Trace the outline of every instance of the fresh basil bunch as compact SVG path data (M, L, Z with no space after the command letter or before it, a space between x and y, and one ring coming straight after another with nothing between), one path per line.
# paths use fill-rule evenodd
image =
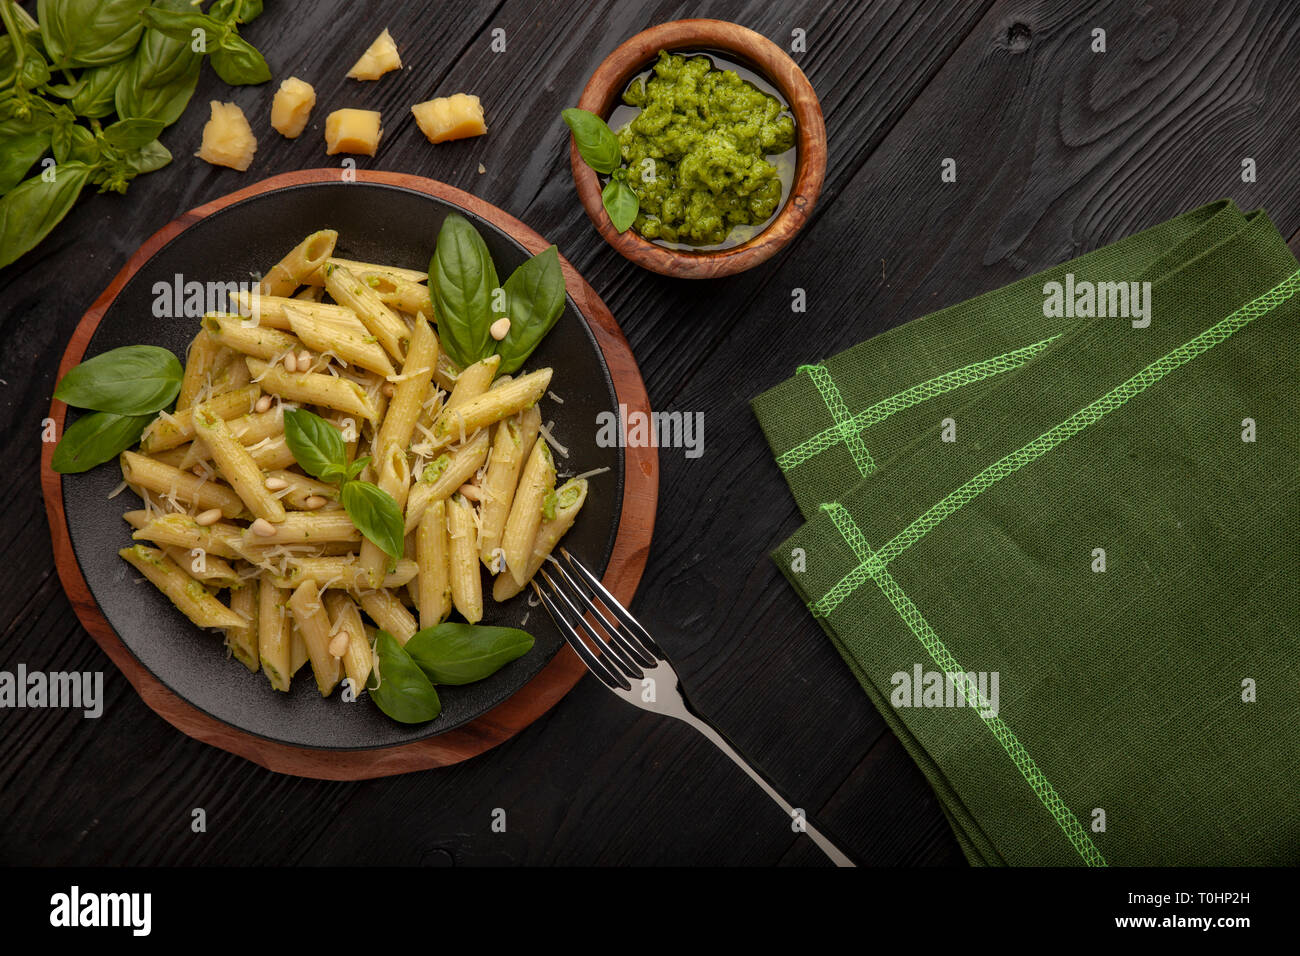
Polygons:
M405 723L418 723L433 719L442 711L435 684L462 685L485 679L532 648L535 640L528 633L517 629L448 622L417 632L404 646L385 631L379 631L374 645L375 665L366 689L378 707L392 719Z
M216 0L205 14L187 0L38 0L39 24L14 0L0 0L0 146L0 268L36 246L65 217L86 185L123 193L135 176L166 166L172 156L156 137L182 114L195 91L203 56L193 49L194 29L201 28L214 69L223 80L236 85L269 81L270 72L262 55L238 35L238 27L262 14L262 0ZM48 153L55 164L24 179ZM117 112L117 122L100 123Z
M508 374L520 368L564 311L565 284L556 247L551 246L521 264L502 286L486 242L470 222L454 212L443 221L429 268L429 284L437 318L440 345L462 369L495 353L502 356L498 374ZM510 332L500 341L493 339L490 328L502 315L511 318Z
M395 562L402 557L404 550L404 523L401 509L391 495L371 483L354 480L371 459L364 457L349 463L344 442L339 430L319 416L305 409L289 409L284 412L285 441L299 465L309 474L323 481L340 486L340 500L349 517L363 535L377 545Z
M602 191L602 203L615 229L621 234L630 228L639 212L639 198L627 182L627 171L622 166L622 156L617 137L603 120L591 112L575 108L562 110L562 117L571 130L581 157L596 173L610 177Z
M66 429L55 450L52 460L52 470L62 473L80 473L112 459L139 441L143 429L157 414L175 401L181 387L183 371L180 361L168 349L145 345L134 345L111 350L75 366L58 383L53 397L72 406L92 410Z

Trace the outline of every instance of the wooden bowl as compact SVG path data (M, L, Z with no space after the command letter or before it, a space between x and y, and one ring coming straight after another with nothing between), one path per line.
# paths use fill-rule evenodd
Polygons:
M742 272L769 259L801 229L810 216L824 182L827 154L825 127L820 104L806 76L782 49L760 34L734 23L709 19L684 19L658 25L633 36L612 52L595 71L584 90L578 106L608 120L630 80L654 61L659 51L718 52L763 76L780 92L794 115L796 126L796 168L792 188L776 218L762 232L743 243L720 251L673 250L642 237L631 229L621 234L615 229L603 207L598 176L582 159L575 143L571 143L571 164L578 193L587 213L605 240L629 260L660 274L686 278L713 278Z

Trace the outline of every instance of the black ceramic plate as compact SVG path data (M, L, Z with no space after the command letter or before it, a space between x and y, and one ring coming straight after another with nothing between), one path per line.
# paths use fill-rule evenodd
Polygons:
M272 691L264 674L251 672L225 654L221 632L199 630L116 554L132 540L121 514L140 505L129 491L107 498L122 478L115 462L63 480L64 505L73 551L96 603L130 652L171 691L202 711L241 730L282 743L315 749L362 749L397 745L432 736L471 721L507 699L539 672L563 644L544 607L528 607L527 592L500 606L485 593L485 623L524 627L537 638L533 650L484 681L461 687L439 687L443 708L438 719L423 725L402 725L386 717L366 696L345 704L338 693L321 699L306 664L287 694ZM452 210L468 217L484 237L503 281L529 254L506 233L468 211L436 197L386 184L339 182L292 186L232 204L190 226L152 256L124 286L89 341L85 359L120 346L140 343L164 346L182 357L197 328L197 319L154 318L155 284L183 281L249 281L252 274L266 269L310 232L327 227L339 231L337 256L426 270L443 219ZM561 319L530 359L526 370L549 366L556 370L551 388L564 402L543 401L543 416L571 457L556 459L560 472L575 474L606 466L610 471L592 479L588 499L565 543L600 574L608 562L618 528L623 476L623 450L596 446L597 413L618 410L614 387L600 349L571 298Z

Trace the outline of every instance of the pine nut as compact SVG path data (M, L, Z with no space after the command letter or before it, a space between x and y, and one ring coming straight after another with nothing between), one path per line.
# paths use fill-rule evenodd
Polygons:
M463 485L458 489L458 493L468 499L475 501L482 501L482 497L479 487L468 483Z
M214 508L199 513L194 519L197 524L201 526L209 526L215 523L222 517L222 513L220 509Z
M279 476L273 476L265 479L264 484L265 488L270 491L278 491L288 487L290 482Z
M381 392L387 397L391 398L395 393L395 388L394 384L390 382L386 382L382 387Z
M263 537L272 537L277 533L274 525L262 518L259 518L251 524L250 529L254 534Z
M495 340L500 341L504 339L509 333L511 329L511 321L509 317L503 317L493 322L490 328L490 333Z
M292 353L284 356L283 363L287 372L298 372L298 365L297 360Z
M264 413L270 410L273 402L271 395L263 395L257 399L255 406L255 411L259 413Z
M349 638L347 632L339 632L330 642L328 649L332 657L341 658L347 651L349 644Z
M313 363L313 359L309 351L303 350L298 353L297 360L298 367L300 371L306 371L310 369Z
M326 503L326 499L318 495L312 495L303 500L303 508L306 510L317 510L323 507Z

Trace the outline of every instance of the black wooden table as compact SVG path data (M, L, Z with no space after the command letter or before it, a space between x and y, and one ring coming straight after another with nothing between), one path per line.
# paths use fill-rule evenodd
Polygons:
M817 864L822 859L748 780L693 732L630 709L587 678L550 713L503 746L453 768L361 783L327 783L279 776L181 735L145 706L78 624L55 576L38 483L39 438L61 352L81 314L144 239L183 211L277 172L324 165L322 105L381 108L388 128L379 155L359 165L439 178L504 208L556 243L606 300L632 342L655 409L705 413L705 453L697 459L663 448L659 515L652 553L634 608L675 661L699 704L803 806L826 822L863 861L882 864L961 864L962 858L927 785L766 554L800 522L747 403L806 361L1222 196L1268 211L1286 235L1300 237L1300 12L1287 0L1248 3L876 2L370 2L273 2L245 34L268 55L276 83L229 89L206 66L194 102L163 138L178 160L119 195L86 198L37 251L1 272L0 397L4 468L0 670L105 670L106 711L98 721L60 710L0 710L0 863ZM596 234L575 197L560 109L576 102L590 72L615 45L644 27L688 15L737 20L789 48L794 31L805 31L806 51L793 53L822 98L831 146L826 186L810 226L772 263L734 278L699 284L647 274L618 257ZM193 160L210 99L237 101L261 139L254 164L244 175ZM462 90L482 96L491 130L486 137L432 148L413 126L409 104ZM302 139L288 142L265 126L273 88L291 72L314 80L322 103ZM387 24L410 68L363 89L342 76L366 43ZM943 159L956 159L957 182L941 182ZM205 809L206 833L191 832L193 809ZM794 289L806 291L807 312L792 312ZM1096 28L1106 30L1106 53L1091 50ZM506 811L506 832L491 828L497 808ZM1246 158L1256 165L1256 182L1242 182Z

